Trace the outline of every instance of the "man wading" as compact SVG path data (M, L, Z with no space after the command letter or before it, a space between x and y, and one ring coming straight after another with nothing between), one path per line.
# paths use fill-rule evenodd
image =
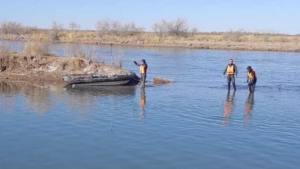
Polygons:
M229 63L226 67L223 74L224 78L226 73L227 75L228 91L230 90L230 84L232 81L232 83L234 90L235 91L236 91L235 78L236 78L238 73L237 68L235 64L233 64L233 60L231 59L230 58Z
M248 66L247 69L247 81L249 89L250 94L251 93L254 93L257 80L257 76L255 71L250 67L252 66Z
M148 67L145 60L143 58L140 64L139 64L134 60L133 60L135 64L135 65L139 66L141 77L140 81L140 85L141 87L145 87L146 78L147 74L147 69Z

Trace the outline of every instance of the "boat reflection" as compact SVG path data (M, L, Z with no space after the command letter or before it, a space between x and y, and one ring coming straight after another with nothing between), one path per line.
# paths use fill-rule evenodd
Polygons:
M4 103L1 104L1 108L11 113L15 110L13 105L16 104L23 104L37 114L41 115L50 110L51 106L51 96L59 95L63 93L63 91L62 86L56 85L58 86L54 86L45 84L39 84L37 83L33 84L29 82L11 81L0 81L0 95L4 95L6 99L3 99L2 102L7 102L6 104ZM15 95L23 95L25 99L19 100L11 100L8 98L14 98Z
M135 95L135 88L132 86L126 86L104 87L97 87L73 88L70 86L65 86L65 84L49 84L37 83L3 80L5 81L0 81L0 106L1 112L13 113L17 113L15 108L17 104L22 105L29 108L30 112L33 112L39 115L42 115L53 109L54 109L55 105L59 105L64 104L68 108L69 112L82 115L86 113L90 107L96 106L98 101L99 101L99 97L110 97L129 95ZM21 95L23 99L16 99L15 95ZM3 97L6 99L1 99Z
M66 91L70 94L90 95L95 96L116 96L129 95L133 95L135 92L135 87L133 86L89 86L75 87L71 85L66 85L68 86L65 86Z
M225 102L224 107L223 121L221 122L224 124L229 124L230 116L231 113L233 109L233 104L235 95L235 91L231 94L233 95L230 95L230 91L228 91Z

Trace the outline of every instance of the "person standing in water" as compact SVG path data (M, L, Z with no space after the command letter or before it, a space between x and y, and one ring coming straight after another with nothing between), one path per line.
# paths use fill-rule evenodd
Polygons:
M249 89L250 94L251 93L254 93L257 80L257 76L255 71L250 67L252 66L248 66L247 69L247 81Z
M227 75L228 91L230 91L230 83L232 83L234 90L235 91L236 91L235 78L236 78L238 73L237 67L234 63L233 65L233 59L231 59L230 58L229 63L226 67L223 74L223 76L224 78L226 73Z
M141 63L139 64L134 60L132 61L136 64L135 65L139 66L139 68L141 76L140 82L140 86L144 88L145 86L146 79L147 75L147 70L148 66L145 60L146 59L142 59Z

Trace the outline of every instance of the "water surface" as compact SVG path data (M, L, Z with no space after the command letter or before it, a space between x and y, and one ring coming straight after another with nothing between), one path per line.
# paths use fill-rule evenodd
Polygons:
M134 66L131 59L146 59L149 66L148 80L158 76L175 80L172 84L161 86L156 86L148 82L145 91L135 87L77 88L66 88L62 86L42 85L34 85L22 82L0 82L0 168L20 169L51 168L63 169L68 168L76 169L83 168L110 168L114 169L123 168L161 168L165 169L184 168L230 168L234 169L245 168L254 168L277 169L286 168L295 169L300 166L300 112L298 108L300 93L299 67L300 59L300 54L290 53L202 50L155 48L129 47L113 47L114 52L123 54L124 68L137 72L139 67ZM237 81L237 93L227 93L226 80L222 78L222 73L227 63L232 57L239 70ZM248 96L246 84L246 68L249 64L257 71L258 81L255 96ZM101 58L104 54L109 58L110 46L92 46L97 49L96 57ZM65 46L53 47L53 51L65 51Z

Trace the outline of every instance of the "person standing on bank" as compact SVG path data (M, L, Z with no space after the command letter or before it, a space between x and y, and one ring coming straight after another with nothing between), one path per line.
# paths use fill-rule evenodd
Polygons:
M141 76L140 82L140 86L144 88L145 86L146 79L147 75L147 70L148 66L145 60L146 59L142 59L141 63L139 64L134 60L132 61L136 64L135 65L139 66L139 68Z
M257 76L255 71L250 67L252 66L248 66L247 69L247 81L249 89L250 94L251 93L254 93L257 80Z
M229 63L226 67L223 74L223 76L224 78L226 73L227 75L228 91L230 91L230 83L232 83L234 90L235 91L236 91L235 78L236 78L238 73L237 67L234 63L233 65L233 59L231 59L230 58Z

